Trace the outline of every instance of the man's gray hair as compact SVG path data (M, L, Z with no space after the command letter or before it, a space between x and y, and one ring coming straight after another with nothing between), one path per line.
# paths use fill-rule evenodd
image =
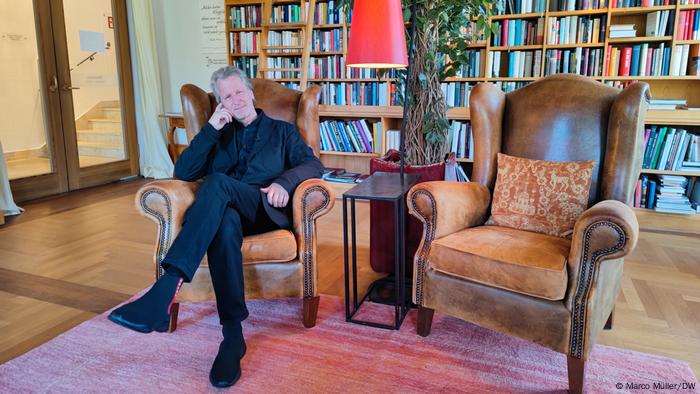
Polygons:
M218 89L218 81L234 76L240 78L244 84L249 90L253 91L252 83L245 73L241 70L233 66L226 66L217 70L212 74L210 83L213 91L218 102L222 101L221 100L220 93Z

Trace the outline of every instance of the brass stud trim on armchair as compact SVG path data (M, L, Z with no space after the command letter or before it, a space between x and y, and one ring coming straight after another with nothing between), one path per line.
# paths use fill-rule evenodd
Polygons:
M156 256L157 260L156 271L156 281L164 274L164 270L161 264L167 252L167 248L170 243L169 234L170 236L170 224L172 221L172 217L171 202L167 195L161 191L157 190L150 190L143 193L140 200L141 209L157 219L159 223L159 230ZM158 212L149 208L146 202L147 198L152 194L156 194L163 198L167 211L167 218L166 218Z
M416 255L416 260L415 264L417 268L415 275L415 298L414 302L418 305L423 305L424 291L425 273L427 266L427 261L430 250L430 246L435 237L436 221L437 216L436 209L436 202L431 194L423 190L419 190L411 195L411 205L414 211L419 214L424 224L424 233L420 247ZM420 195L425 196L430 200L431 214L431 218L426 217L421 210L414 209L417 205L416 199Z
M608 222L596 222L586 227L583 243L583 258L579 270L579 278L584 278L579 283L574 299L572 315L571 338L569 356L581 359L584 347L586 323L586 311L590 290L595 273L599 265L598 262L604 257L620 250L624 247L627 238L622 228L614 223ZM617 243L613 246L590 253L590 243L594 230L602 226L607 226L614 230L619 236Z
M302 213L304 220L303 225L304 251L302 261L304 272L304 297L310 297L314 296L313 279L314 272L313 271L313 223L316 213L326 208L330 202L330 194L322 187L316 185L305 190L302 200ZM318 206L310 212L308 212L308 201L307 197L314 192L321 192L323 195L323 203Z

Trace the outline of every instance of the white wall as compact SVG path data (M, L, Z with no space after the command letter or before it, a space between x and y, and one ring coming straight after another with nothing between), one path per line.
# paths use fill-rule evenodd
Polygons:
M208 64L206 55L202 50L200 11L201 2L197 0L153 0L156 35L156 42L161 70L161 81L164 92L163 103L165 112L181 112L181 104L179 94L180 87L184 84L191 83L209 91L209 82L211 75L222 64ZM219 52L225 56L225 45Z
M43 103L40 88L38 53L32 1L0 0L0 120L0 138L5 152L40 148L46 141Z

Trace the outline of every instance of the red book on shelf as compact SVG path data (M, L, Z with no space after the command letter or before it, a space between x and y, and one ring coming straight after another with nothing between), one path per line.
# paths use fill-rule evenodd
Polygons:
M643 7L650 7L651 5L651 0L642 0L641 5Z
M632 47L625 47L621 49L620 69L619 76L629 76L630 74L631 59L632 51Z
M685 33L685 39L690 41L693 37L693 32L695 16L696 10L690 10L686 18L687 27Z
M508 19L502 20L503 32L501 36L501 46L508 46Z
M645 69L645 76L651 76L652 63L653 55L653 48L648 48Z
M681 40L683 40L685 35L685 29L686 11L681 11L679 16L678 23L678 28L676 32L676 39Z

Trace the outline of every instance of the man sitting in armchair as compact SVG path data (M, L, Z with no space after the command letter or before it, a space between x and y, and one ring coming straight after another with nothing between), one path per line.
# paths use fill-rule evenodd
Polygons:
M297 185L310 178L320 178L324 167L305 143L294 125L267 117L263 111L255 108L255 100L251 83L242 71L233 67L225 67L213 72L211 85L219 104L208 122L196 136L175 164L175 178L191 182L204 177L193 204L188 210L181 230L162 262L166 273L140 298L113 311L109 316L110 320L127 328L141 332L166 331L170 316L170 308L183 281L190 282L205 253L207 254L224 339L211 369L210 380L215 387L232 386L240 377L240 358L245 354L246 348L240 323L249 316L245 303L241 247L244 236L290 227L292 216L289 201Z

